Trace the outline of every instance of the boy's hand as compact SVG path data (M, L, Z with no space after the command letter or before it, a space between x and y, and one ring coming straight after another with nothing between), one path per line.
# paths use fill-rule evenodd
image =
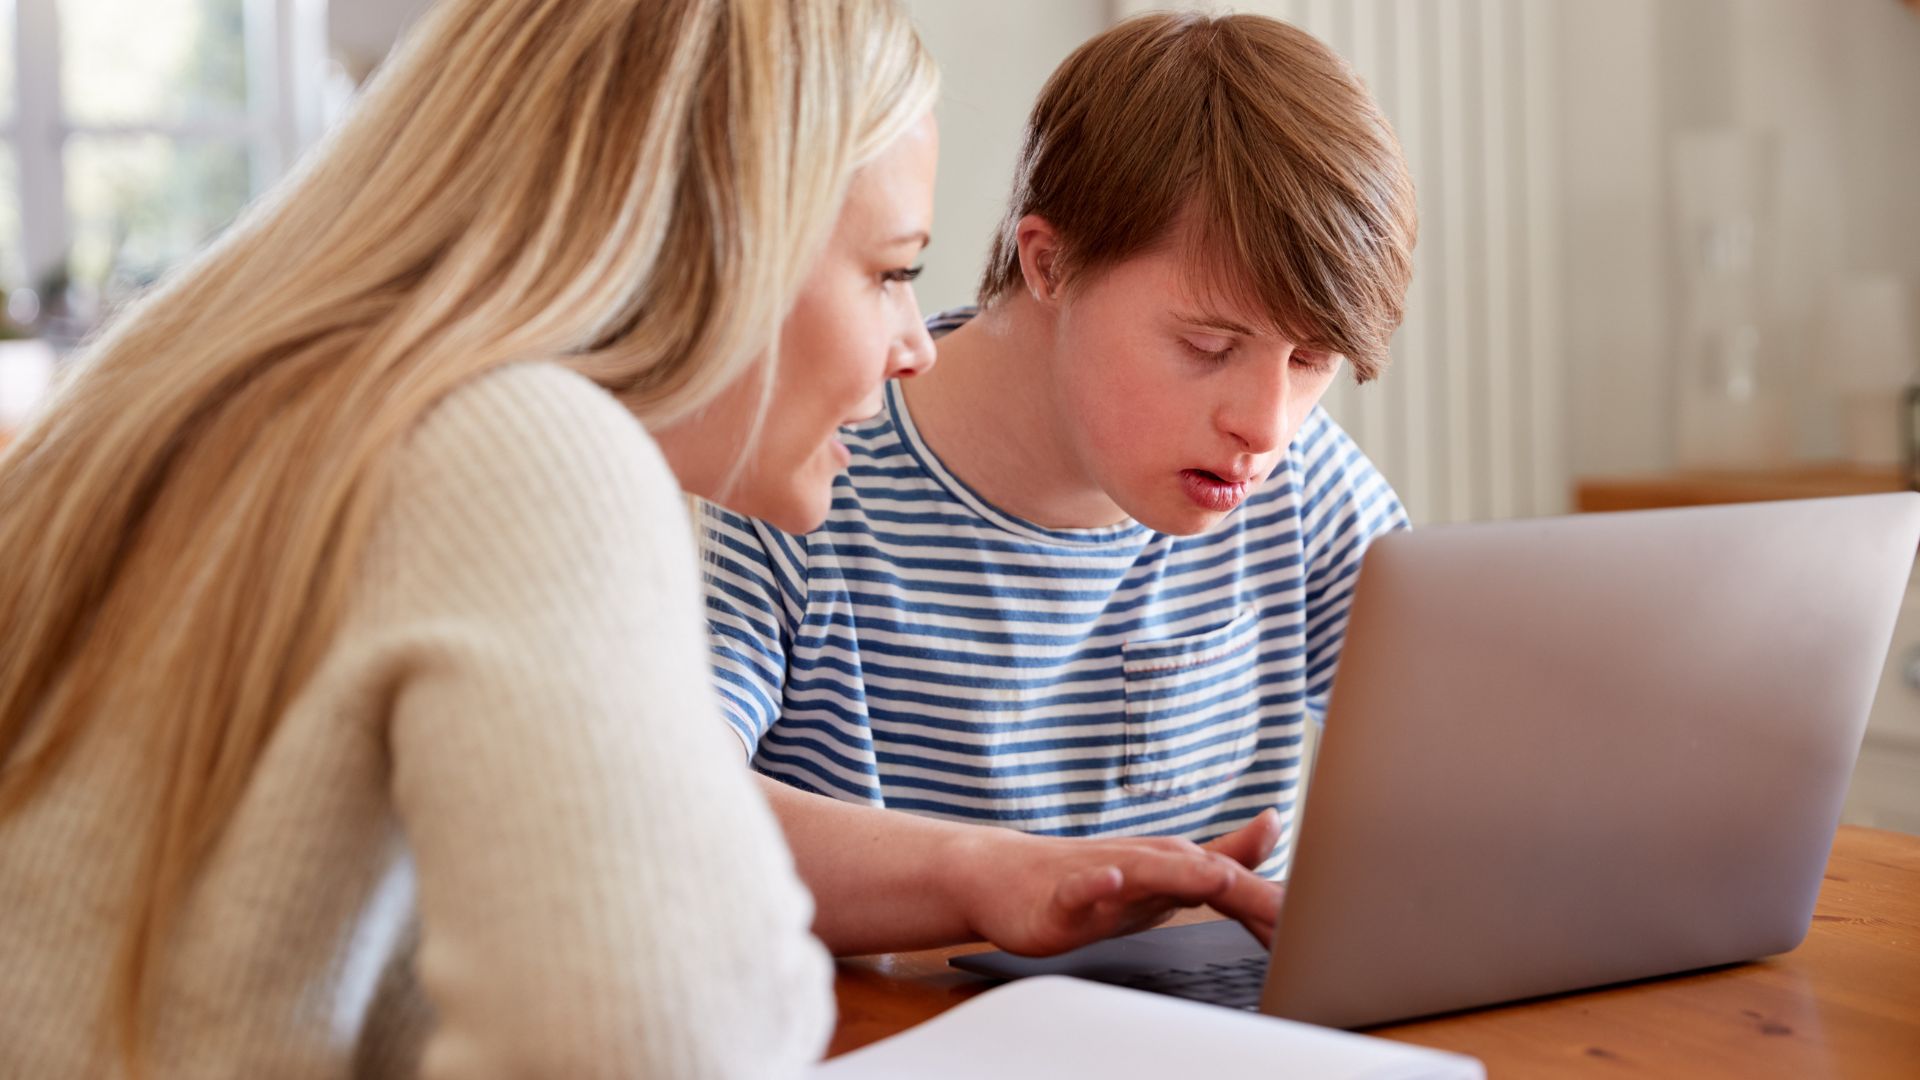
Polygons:
M1245 826L1204 846L1174 838L1045 838L994 829L990 840L976 834L954 865L972 931L1001 948L1020 955L1052 955L1105 938L1149 928L1167 919L1175 909L1206 903L1246 926L1264 945L1270 943L1283 889L1252 872L1277 844L1280 825L1277 813L1269 809Z

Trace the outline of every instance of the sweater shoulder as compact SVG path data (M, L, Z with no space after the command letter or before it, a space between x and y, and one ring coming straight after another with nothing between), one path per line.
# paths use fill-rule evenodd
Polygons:
M495 369L461 385L428 412L408 439L400 457L396 479L402 487L436 488L463 479L482 479L496 491L503 486L551 487L560 478L572 478L612 498L625 491L642 498L678 495L678 485L656 443L633 415L609 393L581 375L554 363L518 363Z

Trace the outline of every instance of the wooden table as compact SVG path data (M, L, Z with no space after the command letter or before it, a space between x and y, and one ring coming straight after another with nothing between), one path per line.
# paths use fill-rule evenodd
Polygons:
M1837 837L1808 938L1793 952L1760 962L1377 1029L1371 1034L1472 1055L1484 1062L1491 1077L1575 1077L1629 1075L1660 1077L1920 1078L1920 837L1844 826ZM843 1053L918 1024L993 984L946 966L947 957L982 946L844 959L835 982L841 1018L829 1054Z
M1831 463L1799 465L1765 470L1698 470L1624 476L1579 478L1574 486L1574 507L1583 513L1872 494L1908 490L1907 482L1897 469Z

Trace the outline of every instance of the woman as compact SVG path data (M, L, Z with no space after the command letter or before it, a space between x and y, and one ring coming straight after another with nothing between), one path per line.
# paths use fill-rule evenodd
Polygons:
M768 812L739 765L711 700L682 488L799 529L824 515L838 424L875 408L879 384L932 359L907 279L929 225L935 72L909 26L889 0L446 0L309 168L106 332L0 468L0 1062L4 1075L782 1075L819 1054L830 1015L825 954L806 934L810 909Z

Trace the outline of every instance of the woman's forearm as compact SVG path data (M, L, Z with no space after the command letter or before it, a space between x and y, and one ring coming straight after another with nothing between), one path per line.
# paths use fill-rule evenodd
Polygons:
M972 872L965 867L1004 830L924 818L893 810L861 806L802 791L764 776L755 777L780 822L801 876L815 897L814 932L836 956L936 947L980 939L969 925L966 904L957 887Z
M1280 819L1272 810L1204 846L1173 837L1044 837L993 826L946 822L894 810L855 805L793 789L766 777L756 777L782 826L800 876L815 895L814 934L836 955L900 951L986 940L1020 955L1049 955L1156 923L1178 908L1205 903L1240 921L1262 941L1270 939L1282 888L1253 873L1279 840Z

